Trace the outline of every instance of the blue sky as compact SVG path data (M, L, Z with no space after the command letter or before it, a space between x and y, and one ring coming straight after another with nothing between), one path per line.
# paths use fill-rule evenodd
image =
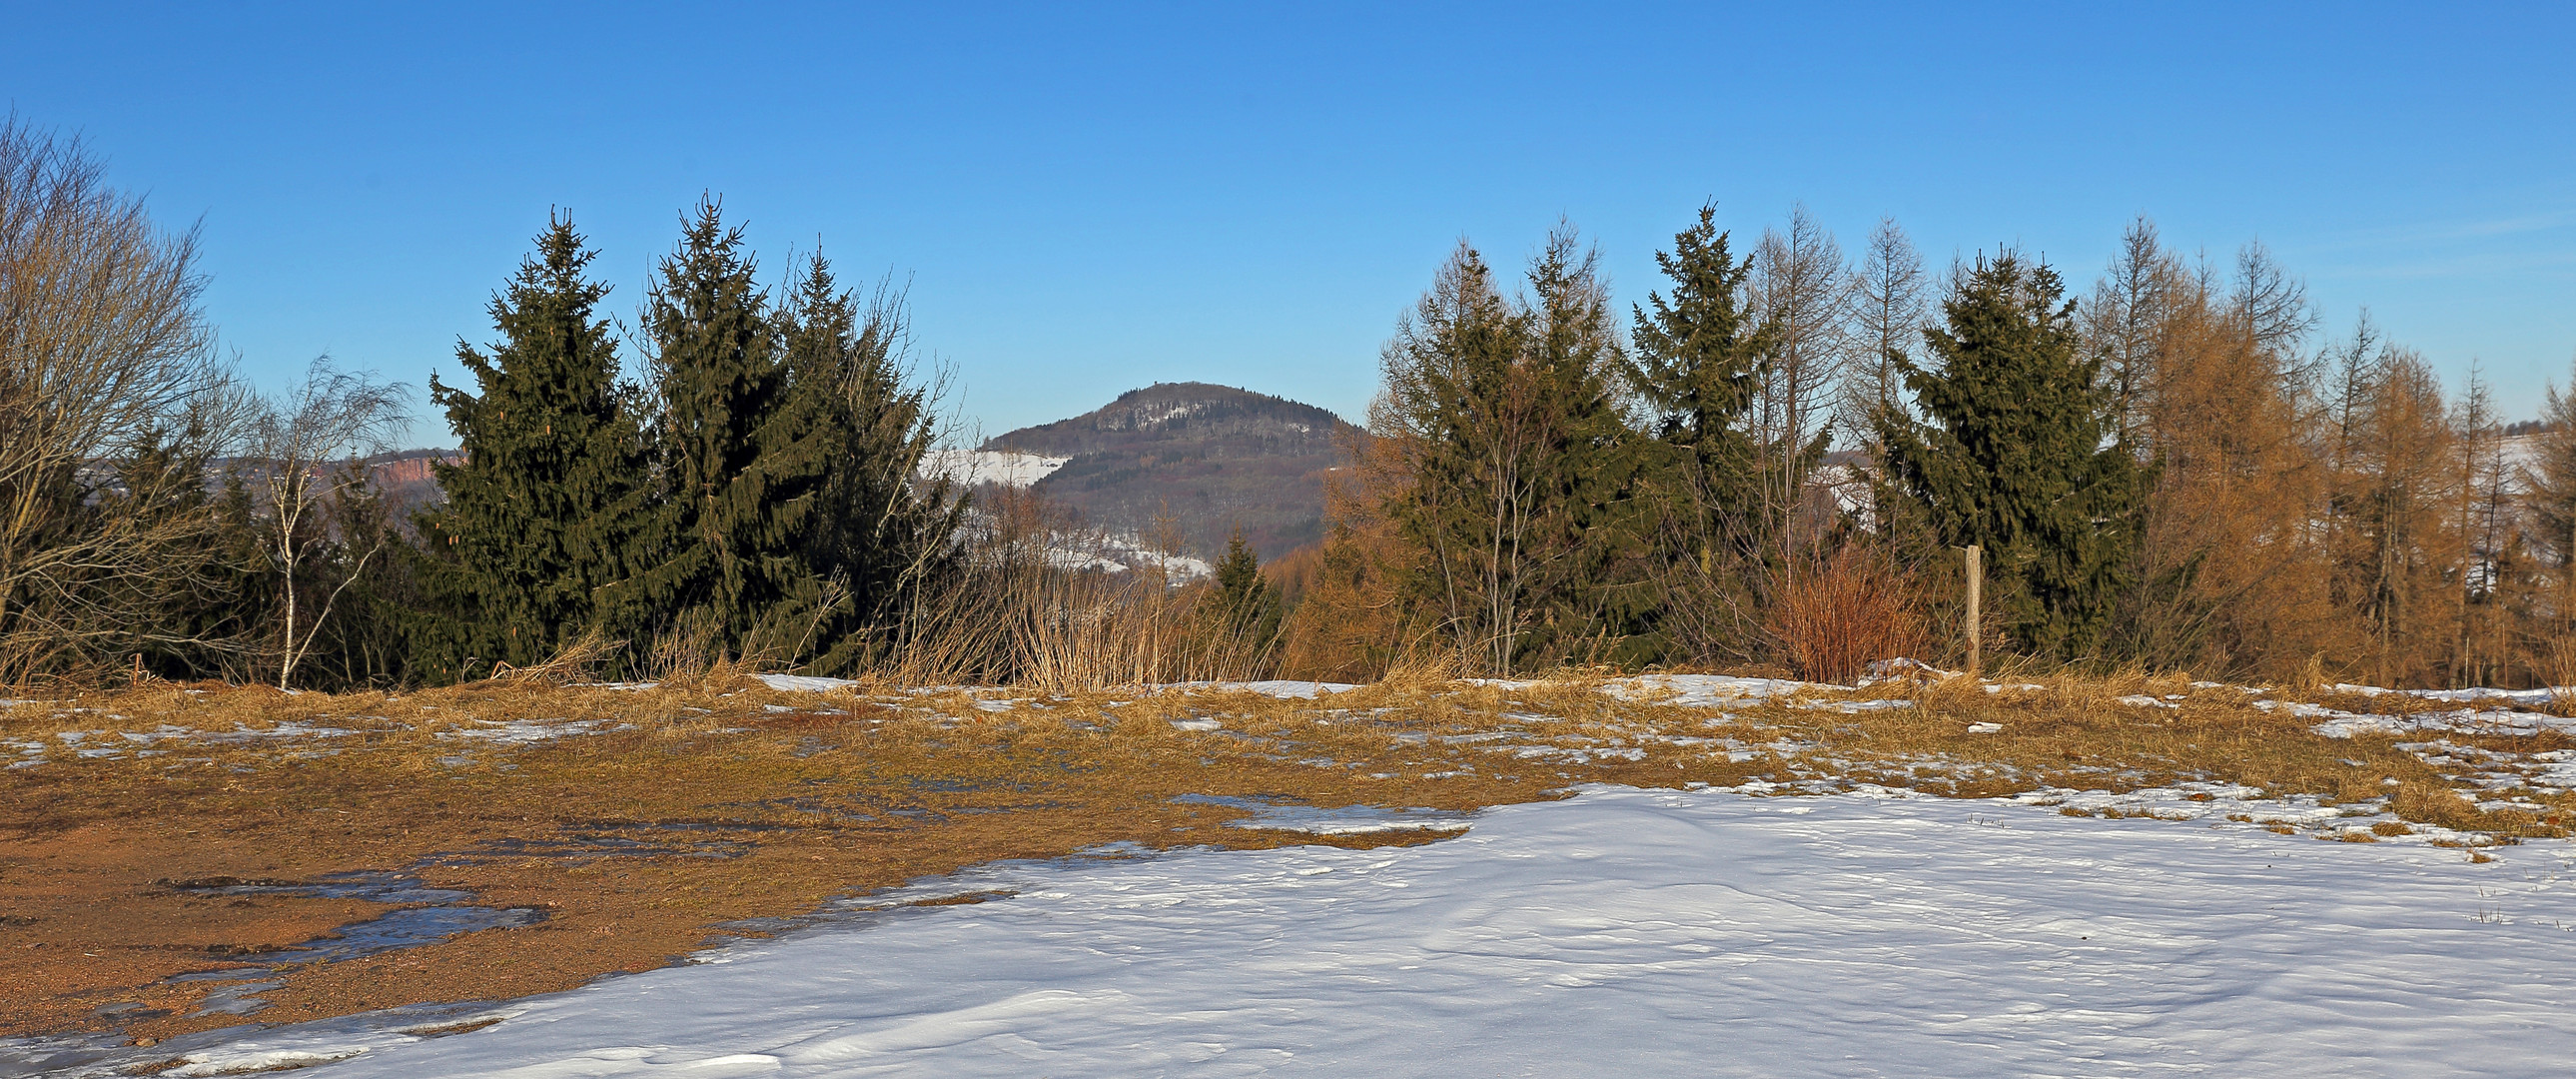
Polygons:
M1377 347L1458 238L1517 265L1561 217L1598 242L1623 303L1655 286L1650 256L1710 198L1741 243L1803 202L1854 249L1880 216L1896 217L1935 263L2007 242L2042 253L2080 287L2098 275L2128 220L2150 214L2173 245L2221 257L2258 238L2307 283L2334 333L2366 305L2392 338L2424 350L2457 386L2475 359L2517 418L2576 355L2576 8L2260 4L2038 7L1337 5L1074 8L1057 6L135 6L7 3L0 97L26 121L82 135L165 221L202 223L211 313L256 379L281 386L318 353L415 384L491 333L483 308L556 206L591 234L618 314L631 314L686 205L717 192L773 270L819 241L848 280L891 272L909 283L921 348L953 368L963 412L989 433L1077 413L1152 380L1234 383L1359 415L1374 386ZM410 441L449 445L443 422L424 418Z

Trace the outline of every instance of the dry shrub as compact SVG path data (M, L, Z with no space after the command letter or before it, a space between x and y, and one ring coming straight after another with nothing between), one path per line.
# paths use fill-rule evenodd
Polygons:
M1023 623L1018 634L1022 656L1020 685L1060 693L1187 680L1205 671L1195 670L1187 634L1203 588L1175 589L1163 573L1120 573L1082 572L1045 577L1036 602L1022 604Z
M560 686L597 681L600 669L625 647L626 641L608 639L595 628L566 645L553 656L543 662L522 667L513 667L505 663L496 663L487 683Z
M1166 558L1141 557L1031 492L1002 491L980 501L955 570L920 593L862 677L909 685L1019 685L1060 694L1160 683L1264 678L1276 663L1274 646L1221 617L1212 586L1179 578ZM1154 543L1160 555L1176 554L1176 534Z
M1764 627L1782 657L1803 679L1844 684L1858 677L1872 660L1920 654L1928 642L1920 598L1910 578L1877 551L1849 543L1828 556L1801 566L1778 585Z
M2576 637L2561 637L2552 642L2549 652L2543 660L2543 671L2550 691L2551 711L2561 716L2576 716Z
M721 626L710 612L692 611L683 614L673 626L656 636L640 671L643 680L671 685L692 684L707 677L716 666L727 659L717 644Z
M2532 817L2516 812L2482 812L2472 800L2458 790L2436 784L2410 781L2403 783L2391 793L2389 804L2392 811L2404 820L2435 825L2463 832L2490 832L2506 835L2516 834L2532 823Z
M2313 693L2326 691L2338 681L2330 676L2322 654L2312 654L2285 688L2297 693Z

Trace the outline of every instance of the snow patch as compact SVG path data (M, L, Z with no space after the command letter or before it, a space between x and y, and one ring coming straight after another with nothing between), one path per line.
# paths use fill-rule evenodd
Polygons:
M482 1031L434 1040L336 1022L272 1028L186 1053L188 1074L322 1058L321 1077L740 1075L1113 1076L1162 1074L2097 1075L2555 1074L2576 1051L2560 990L2576 952L2565 914L2576 895L2576 860L2563 845L2514 847L2507 863L2471 866L2457 852L2418 845L2315 842L2236 822L2061 815L2093 798L2177 813L2247 807L2241 791L1956 801L1874 789L1808 799L1591 787L1572 800L1488 809L1466 835L1424 847L1365 850L1307 847L998 865L945 881L997 897L974 905L882 909L861 923L826 924L704 953L699 961L511 1004L512 1017Z
M988 483L1015 488L1031 486L1064 467L1072 459L1008 451L972 450L936 450L925 454L918 471L927 478L943 478L965 486Z

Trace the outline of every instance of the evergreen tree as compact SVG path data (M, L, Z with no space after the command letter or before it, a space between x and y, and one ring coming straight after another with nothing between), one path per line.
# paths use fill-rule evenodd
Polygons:
M1597 251L1578 250L1575 233L1567 226L1554 234L1526 275L1530 291L1524 306L1525 343L1517 367L1535 378L1548 443L1539 458L1543 480L1539 556L1537 621L1523 646L1525 659L1551 663L1595 662L1634 667L1660 660L1667 643L1655 624L1660 596L1641 570L1656 524L1646 488L1657 454L1630 428L1613 384L1627 362L1605 283L1597 272Z
M229 672L227 661L248 648L252 619L270 608L248 606L241 600L245 584L266 577L251 570L255 547L230 527L234 517L216 510L216 493L206 481L214 471L210 440L199 437L168 437L154 430L116 468L115 481L84 491L63 475L64 523L73 524L85 516L108 527L158 533L170 524L194 518L203 523L178 530L174 540L194 548L198 572L140 577L109 575L78 582L84 595L122 588L130 594L106 601L150 615L137 621L124 650L139 657L146 673L176 680L221 677ZM188 564L170 557L168 565ZM247 520L247 494L241 503Z
M1944 544L1984 546L1998 612L2019 647L2036 654L2078 658L2096 650L2125 579L2136 538L2136 514L2147 474L2125 444L2114 441L2117 402L2099 378L2101 359L2081 349L2070 303L2055 272L2007 252L1990 259L1981 256L1942 305L1947 324L1924 332L1937 367L1897 358L1925 423L1891 424L1882 430L1893 481L1922 506Z
M632 392L619 384L615 339L593 311L609 289L584 275L593 255L568 219L557 217L537 240L536 251L489 307L499 338L486 352L460 342L457 359L476 378L476 395L431 379L432 399L444 407L465 460L434 468L448 502L417 521L428 555L415 566L432 608L415 632L420 675L454 680L489 672L493 663L525 665L544 661L589 631L624 632L608 621L602 594L629 574L628 553L645 507L647 466Z
M336 614L323 626L307 677L333 689L400 685L409 675L412 651L408 637L419 620L413 613L424 608L413 573L421 561L408 536L399 530L385 492L369 479L340 484L337 493L326 505L333 542L325 554L316 592L336 595ZM369 467L354 456L342 466L355 474Z
M1572 660L1643 661L1660 643L1643 629L1655 597L1629 568L1644 532L1637 493L1644 457L1629 434L1609 385L1622 360L1593 255L1579 252L1571 232L1559 231L1528 273L1531 297L1517 305L1497 294L1481 257L1463 244L1382 357L1386 388L1371 420L1377 434L1391 439L1404 481L1387 491L1384 509L1399 534L1421 553L1405 584L1414 603L1445 631L1460 656L1493 673Z
M1282 614L1278 591L1261 572L1259 563L1239 527L1230 536L1226 555L1215 568L1216 593L1213 598L1217 617L1216 637L1219 647L1231 649L1257 662L1267 657L1278 640Z
M955 537L966 505L945 480L916 481L921 462L938 436L926 390L905 385L899 360L906 328L900 298L882 289L864 309L854 294L839 289L820 254L809 260L778 317L791 389L819 418L809 452L829 466L806 553L814 574L833 583L834 606L814 646L814 670L829 674L848 673L897 645L908 614L927 587L955 567Z
M650 564L638 577L633 597L663 632L708 635L709 644L729 654L792 660L807 653L838 601L811 562L810 542L832 458L827 394L795 392L793 373L739 228L722 224L719 205L709 200L688 220L679 249L662 262L642 320L663 414L657 433L663 488L646 549Z
M1726 564L1766 549L1770 516L1760 512L1762 479L1757 445L1744 424L1756 401L1768 338L1743 308L1743 294L1752 259L1731 256L1728 234L1716 230L1713 207L1702 207L1697 224L1677 235L1673 252L1656 252L1657 265L1672 282L1671 297L1650 292L1647 308L1633 308L1632 353L1627 380L1649 408L1655 437L1678 452L1665 474L1683 523L1676 555L1686 559L1705 578L1717 580Z

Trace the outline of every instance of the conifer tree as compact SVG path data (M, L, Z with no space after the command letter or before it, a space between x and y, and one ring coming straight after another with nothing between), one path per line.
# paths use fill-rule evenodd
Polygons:
M1217 641L1220 647L1230 649L1257 662L1268 655L1278 638L1282 614L1279 593L1260 571L1259 563L1239 527L1230 535L1227 553L1215 569L1216 592L1214 600L1218 618Z
M839 675L899 644L907 613L956 560L954 538L966 505L945 480L917 481L921 461L936 442L937 430L926 388L906 385L900 359L906 328L901 298L883 288L864 308L853 293L839 289L823 256L813 255L782 305L778 319L791 391L801 399L796 408L818 416L809 456L829 465L806 551L813 574L834 584L839 605L830 610L814 645L814 669Z
M2525 481L2537 545L2555 567L2552 609L2536 617L2534 629L2541 635L2576 641L2576 559L2576 381L2563 390L2554 383L2547 388L2540 432L2531 437L2532 451Z
M661 631L704 635L707 643L732 655L794 660L807 650L835 602L812 567L807 547L830 462L823 433L826 403L817 395L796 394L778 334L739 227L725 226L716 202L706 200L687 223L678 251L663 260L642 321L663 414L656 434L663 488L646 547L649 565L635 580L635 601Z
M1653 538L1655 522L1646 487L1656 455L1628 424L1613 383L1627 361L1595 250L1580 248L1572 226L1560 226L1526 274L1529 292L1523 304L1524 346L1518 369L1534 376L1549 441L1540 459L1544 484L1534 583L1539 585L1536 623L1524 646L1530 661L1589 662L1639 666L1661 659L1667 641L1655 624L1661 596L1640 570Z
M1756 396L1757 455L1764 473L1762 497L1771 520L1765 527L1780 550L1768 552L1776 570L1793 575L1797 562L1787 557L1793 546L1810 546L1821 537L1805 525L1815 519L1801 512L1810 484L1832 441L1832 403L1847 354L1856 292L1838 243L1804 206L1794 208L1786 231L1767 229L1753 251L1746 295L1761 319L1767 347Z
M1570 231L1560 230L1528 271L1529 299L1516 305L1496 292L1481 256L1463 244L1381 357L1387 386L1372 414L1374 433L1391 439L1404 482L1386 492L1385 511L1399 533L1421 553L1405 587L1462 658L1492 673L1572 659L1641 662L1660 643L1642 630L1654 595L1635 574L1622 575L1645 533L1637 494L1643 460L1609 389L1622 357L1592 254L1580 252Z
M477 394L431 380L433 400L444 407L465 459L434 468L447 502L417 522L429 555L417 570L433 607L414 634L422 675L449 679L470 677L498 663L521 665L544 661L593 628L605 630L601 593L628 575L627 552L644 510L646 467L633 392L620 384L615 340L594 310L609 288L584 276L593 254L567 218L555 217L537 240L536 251L488 307L500 337L486 352L460 342L457 359L476 379Z
M1713 207L1702 207L1698 223L1676 236L1673 252L1656 252L1657 265L1672 282L1671 297L1650 292L1647 308L1634 308L1629 382L1651 410L1654 435L1683 455L1673 476L1688 526L1683 553L1705 576L1719 573L1719 563L1763 548L1769 516L1757 511L1762 483L1757 448L1744 423L1755 402L1768 341L1741 304L1752 258L1737 259L1729 252L1729 236L1715 227Z
M2008 251L1966 270L1943 305L1946 324L1924 331L1936 367L1898 358L1924 421L1882 429L1893 480L1922 506L1944 544L1984 546L1997 608L2017 645L2030 653L2073 658L2092 655L2102 638L2130 563L2145 472L2126 445L2113 441L2116 402L2099 380L2101 360L2083 351L2057 274Z

